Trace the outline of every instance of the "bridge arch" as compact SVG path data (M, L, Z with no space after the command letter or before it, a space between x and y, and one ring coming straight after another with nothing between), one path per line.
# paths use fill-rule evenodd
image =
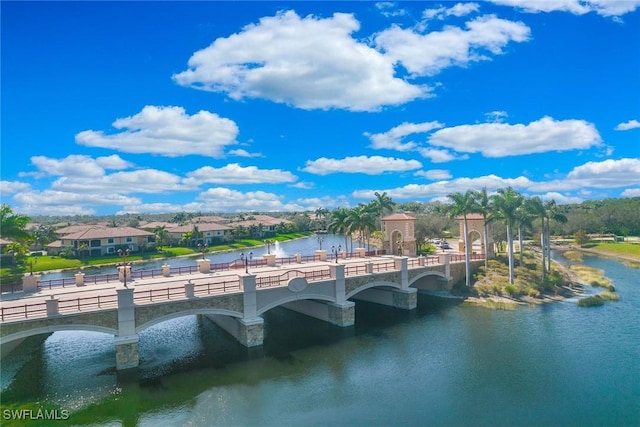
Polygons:
M398 289L401 289L401 285L397 283L383 280L378 281L370 282L351 291L346 294L346 300L358 294L359 293L371 288L380 287L390 287Z
M0 338L0 345L3 345L13 341L28 338L28 337L43 334L47 334L60 331L81 331L98 332L116 336L118 333L117 329L102 326L86 324L60 324L58 325L50 325L26 330L7 335Z
M303 296L299 295L292 295L269 303L259 308L256 312L258 316L263 314L268 311L274 308L291 302L305 300L320 300L335 303L337 298L333 297L330 297L324 294L316 293L318 294L305 293Z
M140 325L135 328L136 334L157 324L177 318L182 317L201 314L204 315L221 315L238 318L242 318L242 314L234 311L216 308L195 308L186 310L178 311L154 318Z

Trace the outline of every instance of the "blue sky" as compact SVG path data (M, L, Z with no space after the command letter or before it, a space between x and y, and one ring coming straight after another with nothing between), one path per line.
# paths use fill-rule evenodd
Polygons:
M602 198L640 196L640 1L498 0L490 2L84 2L1 2L1 197L18 212L33 215L193 212L286 211L354 206L374 199L374 192L386 192L396 202L446 200L447 194L485 187L490 191L509 186L528 196L538 195L562 204Z

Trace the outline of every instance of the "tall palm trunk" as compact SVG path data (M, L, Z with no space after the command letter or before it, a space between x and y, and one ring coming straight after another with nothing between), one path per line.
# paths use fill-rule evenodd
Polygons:
M541 242L542 262L542 280L544 283L546 276L546 267L545 258L546 248L545 246L546 242L544 230L544 224L540 235Z
M485 216L483 225L484 231L484 259L485 269L489 268L488 267L488 252L489 254L488 247L488 229L487 220Z
M514 257L513 240L511 228L511 224L507 224L507 238L508 252L509 274L509 280L510 284L514 284Z
M470 274L471 270L470 259L470 253L469 236L467 218L464 214L464 225L463 225L465 248L465 283L468 289L470 286Z
M518 228L519 253L519 266L522 267L523 265L523 237L522 228L520 225Z

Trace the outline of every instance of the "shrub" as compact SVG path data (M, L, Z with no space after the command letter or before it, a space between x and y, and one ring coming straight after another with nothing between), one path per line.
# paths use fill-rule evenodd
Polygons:
M593 295L595 296L590 296L579 300L578 302L578 306L583 307L592 307L604 305L605 301L603 298L598 295Z
M620 296L614 292L609 291L605 291L598 294L598 296L602 299L606 301L618 301L620 298Z
M503 287L503 292L508 295L511 296L515 296L517 293L517 288L513 285L509 284Z
M527 296L535 298L539 298L540 296L540 291L537 289L533 287L528 287L527 289L526 287L526 292Z

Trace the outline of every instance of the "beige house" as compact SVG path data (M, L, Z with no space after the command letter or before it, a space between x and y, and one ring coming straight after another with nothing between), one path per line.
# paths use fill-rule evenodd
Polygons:
M130 227L110 227L93 225L87 227L83 230L63 235L60 240L47 245L47 250L51 253L55 252L58 253L68 249L76 251L81 251L85 250L89 256L97 256L115 254L117 250L125 247L134 252L142 251L155 248L155 234L150 232Z
M193 232L195 225L200 232L203 233L203 237L198 239L195 243L213 244L232 240L231 227L216 223L198 223L200 224L188 224L179 226L175 226L171 228L167 227L166 230L172 242L176 244L180 242L185 234L188 233Z

